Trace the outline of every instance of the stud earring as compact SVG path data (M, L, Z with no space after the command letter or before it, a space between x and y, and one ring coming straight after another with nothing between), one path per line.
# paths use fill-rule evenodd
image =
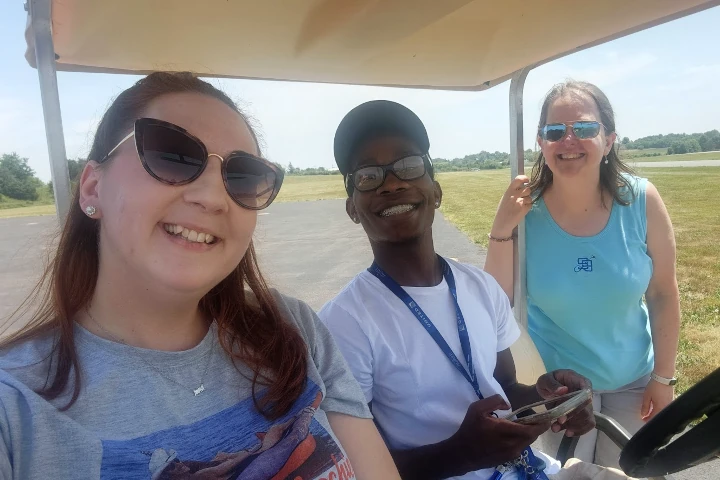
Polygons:
M85 212L87 216L91 217L96 214L96 209L94 206L90 205L85 208Z
M607 164L609 163L609 159L608 161L607 157L604 157L604 163Z

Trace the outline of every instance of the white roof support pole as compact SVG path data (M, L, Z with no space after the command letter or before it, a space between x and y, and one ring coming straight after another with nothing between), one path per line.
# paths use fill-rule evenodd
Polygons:
M34 38L36 62L39 80L48 149L57 214L59 221L62 226L69 211L71 199L69 177L63 131L55 63L56 59L52 36L51 0L28 0L27 5Z
M512 77L509 94L510 150L511 179L525 173L524 168L523 114L523 91L526 78L533 66L529 66L515 72ZM525 226L523 220L516 229L517 239L514 243L513 259L514 299L514 311L516 319L523 327L527 328L527 303L526 274Z

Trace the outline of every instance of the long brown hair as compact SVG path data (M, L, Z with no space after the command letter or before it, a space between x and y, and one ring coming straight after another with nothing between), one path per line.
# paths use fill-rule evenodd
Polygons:
M237 268L200 300L199 307L202 312L217 321L220 344L228 355L252 369L253 400L257 409L269 418L276 418L287 412L303 391L306 381L308 349L297 329L282 318L277 304L259 270L253 243L248 249ZM80 366L75 347L73 317L91 302L98 276L99 260L99 222L88 217L79 206L79 184L75 189L73 203L61 233L58 247L33 291L11 318L17 319L20 312L31 312L29 322L20 330L2 341L2 346L8 346L50 332L55 332L55 342L50 356L46 384L37 392L48 399L56 399L71 386L73 394L65 409L69 408L79 397L81 386ZM104 115L98 127L89 155L89 159L102 159L132 127L133 123L154 99L170 93L193 92L213 97L228 105L245 120L257 144L257 138L247 118L226 94L189 73L168 73L158 72L145 77L119 95ZM267 386L267 390L259 397L258 386Z
M546 124L550 106L557 99L570 92L579 93L588 97L594 101L598 108L600 115L600 121L604 126L605 134L608 135L616 132L615 118L612 106L606 95L596 86L592 83L571 80L556 85L548 92L543 103L538 126L538 130ZM607 193L617 202L622 205L629 205L634 198L635 193L628 179L624 174L634 175L634 171L619 158L617 145L613 145L610 151L604 158L600 168L600 184L601 190ZM537 201L552 183L553 175L541 151L532 169L530 187L533 197Z

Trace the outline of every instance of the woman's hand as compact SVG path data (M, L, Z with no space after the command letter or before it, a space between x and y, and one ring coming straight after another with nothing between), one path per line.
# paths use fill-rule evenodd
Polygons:
M529 211L532 205L532 201L530 197L530 189L525 186L529 181L528 177L524 175L518 175L510 184L500 201L493 224L491 231L492 236L498 238L506 238L512 235L513 230Z
M643 401L640 414L644 422L651 419L666 406L674 400L674 386L664 385L651 379L644 391Z

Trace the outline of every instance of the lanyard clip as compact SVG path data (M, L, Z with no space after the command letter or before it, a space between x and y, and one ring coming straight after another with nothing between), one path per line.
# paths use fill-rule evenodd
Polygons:
M510 462L497 466L495 471L492 475L488 480L501 480L506 472L513 470L515 466L513 462Z
M522 452L522 454L513 463L518 472L519 478L524 480L547 479L547 476L542 472L546 467L546 463L530 452L530 448L529 447Z

